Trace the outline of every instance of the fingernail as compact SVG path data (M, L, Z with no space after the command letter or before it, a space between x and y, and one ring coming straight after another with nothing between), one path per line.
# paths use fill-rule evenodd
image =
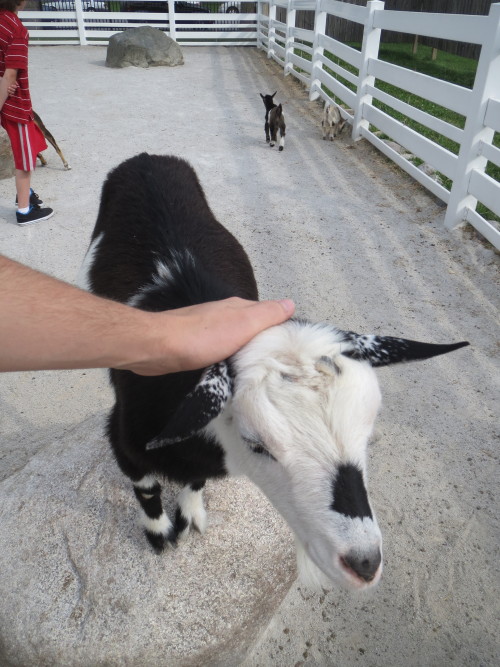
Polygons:
M295 305L294 302L290 299L283 299L278 301L281 303L287 313L288 314L292 315L295 309Z

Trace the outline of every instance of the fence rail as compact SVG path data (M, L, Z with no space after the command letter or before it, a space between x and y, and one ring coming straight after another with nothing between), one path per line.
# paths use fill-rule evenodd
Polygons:
M500 131L500 3L492 4L488 16L473 16L385 10L381 0L370 0L365 7L333 0L289 0L285 23L277 20L276 7L283 7L283 2L258 2L259 22L258 45L283 68L285 75L292 75L309 87L311 100L322 98L326 103L340 103L342 116L351 123L353 139L365 138L419 182L447 204L445 226L452 229L466 220L500 250L500 227L496 221L486 219L476 211L478 202L500 218L500 183L485 173L488 160L500 169L500 150L493 145L494 133ZM482 46L473 88L469 89L379 60L381 30L397 31L427 37L470 42ZM401 100L377 87L380 82L390 84L457 113L465 119L463 129ZM359 51L327 35L326 28L329 15L363 25L363 41ZM452 140L460 147L457 154L431 140L380 108L381 103L419 124ZM295 25L295 9L315 11L314 30L297 29ZM437 171L452 182L450 191L436 177ZM426 170L416 163L424 161Z
M290 75L296 77L309 89L311 101L320 97L326 102L340 104L342 115L351 123L353 140L365 138L419 182L447 204L445 226L451 229L466 220L496 247L500 250L500 231L498 223L481 216L476 209L478 201L500 218L500 183L485 173L488 161L500 169L500 150L493 144L494 134L500 132L500 3L492 4L489 15L461 15L385 10L382 0L371 0L364 6L333 0L257 0L251 3L232 0L205 2L185 0L39 0L40 11L22 11L20 16L30 33L30 44L106 44L112 34L140 25L154 25L184 45L247 45L261 48ZM480 46L481 50L473 89L466 88L379 60L381 31L397 31L432 38L470 42ZM379 82L388 83L459 114L464 118L463 129L379 89ZM332 17L359 24L363 35L361 50L354 48L328 35L326 29ZM424 136L380 107L379 103L458 144L458 153L452 152ZM314 28L310 30L296 26L297 11L314 11ZM450 191L435 177L435 170L452 182ZM432 176L418 165L421 160L434 171ZM64 4L63 12L54 10Z
M31 44L57 45L61 44L100 45L107 44L112 34L143 25L149 25L158 28L183 45L212 45L217 44L245 46L257 46L257 26L256 3L237 0L198 2L191 0L106 0L38 0L39 10L22 11L19 16L29 31Z

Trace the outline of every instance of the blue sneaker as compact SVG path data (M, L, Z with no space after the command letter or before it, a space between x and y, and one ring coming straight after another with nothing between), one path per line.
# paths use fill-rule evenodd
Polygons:
M30 188L30 198L29 202L31 206L37 206L41 207L43 205L43 201L40 199L38 194L33 191L34 190ZM18 202L18 198L16 194L16 198L15 203L17 207Z
M41 208L38 206L31 206L28 212L24 214L17 211L16 213L17 223L22 226L25 225L33 224L40 221L48 219L53 215L54 211L50 208Z

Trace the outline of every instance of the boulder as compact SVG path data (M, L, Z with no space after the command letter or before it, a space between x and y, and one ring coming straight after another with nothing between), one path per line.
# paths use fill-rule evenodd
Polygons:
M4 179L13 177L15 173L14 162L9 138L3 127L0 127L0 179Z
M103 417L92 417L53 441L51 432L36 454L26 465L0 482L0 660L2 667L34 665L38 667L65 665L73 667L133 665L238 665L263 631L295 578L294 544L286 524L256 488L244 478L207 482L206 500L209 522L206 535L190 534L175 548L158 555L151 550L137 521L137 504L129 481L120 473L102 433ZM174 495L168 486L165 503L171 513Z
M114 35L110 38L107 49L106 66L117 68L131 66L147 68L151 66L174 66L183 64L183 58L181 50L178 44L159 29L148 26L135 27Z

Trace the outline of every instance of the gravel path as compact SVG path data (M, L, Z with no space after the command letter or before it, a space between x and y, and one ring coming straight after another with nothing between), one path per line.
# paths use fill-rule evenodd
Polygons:
M246 666L349 665L391 666L498 665L498 587L499 505L494 495L498 487L499 324L498 313L498 256L471 234L442 230L443 207L436 200L364 142L353 145L347 134L333 144L321 141L319 104L309 103L304 89L253 48L184 48L184 67L112 70L104 67L104 47L32 47L30 73L34 106L56 138L73 168L66 173L52 149L47 150L49 165L35 174L33 187L57 212L51 220L23 230L14 224L14 181L0 181L1 252L71 282L76 276L96 218L101 184L107 172L122 160L141 151L176 154L189 160L197 171L216 216L243 242L254 264L262 297L291 296L299 314L349 329L440 342L470 340L471 347L432 361L379 371L384 402L369 463L371 496L384 537L385 573L380 587L368 596L353 596L337 590L314 596L294 585ZM106 409L112 399L102 371L9 374L0 378L1 477L21 467L36 451L38 442ZM263 107L258 93L274 92L284 105L288 139L282 154L264 144Z

